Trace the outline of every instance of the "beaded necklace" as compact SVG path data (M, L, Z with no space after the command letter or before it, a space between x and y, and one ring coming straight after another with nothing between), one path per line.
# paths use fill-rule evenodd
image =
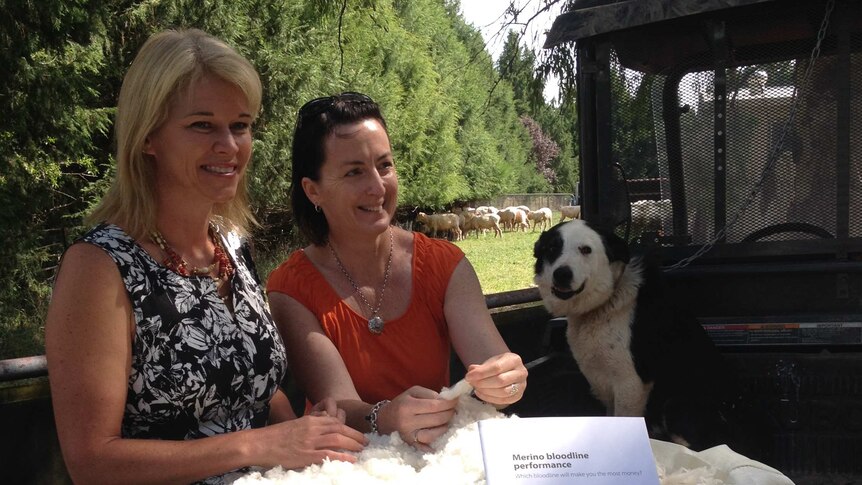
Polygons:
M210 225L209 235L214 245L214 254L213 261L210 265L203 267L192 267L169 245L163 235L157 229L151 233L151 240L166 254L166 258L161 263L166 267L183 276L200 276L209 275L215 280L224 282L230 279L235 270L230 260L224 250L221 243L220 238L216 237L214 229ZM213 274L217 269L217 274Z

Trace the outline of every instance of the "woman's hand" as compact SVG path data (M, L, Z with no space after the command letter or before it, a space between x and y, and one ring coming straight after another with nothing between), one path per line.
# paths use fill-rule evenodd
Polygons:
M526 388L528 372L519 355L510 352L506 352L491 357L481 364L473 364L468 367L465 378L474 388L476 396L480 399L493 405L504 406L517 402L521 399Z
M355 463L357 457L349 452L358 453L369 443L362 433L344 424L344 411L336 408L333 410L334 400L326 399L315 406L310 414L297 419L280 423L263 428L264 438L256 442L260 447L259 456L271 457L268 463L260 463L265 466L273 466L280 465L287 469L301 468L309 465L322 463L324 459L337 460ZM336 416L322 415L325 411L328 415L331 411Z
M429 444L447 432L449 423L454 415L457 399L447 400L440 398L439 393L420 386L413 386L382 407L378 415L378 425L382 435L397 431L401 437L403 441L425 452L433 451Z
M325 416L336 417L342 424L346 423L346 411L338 407L337 402L334 398L327 397L315 404L309 413L312 416Z

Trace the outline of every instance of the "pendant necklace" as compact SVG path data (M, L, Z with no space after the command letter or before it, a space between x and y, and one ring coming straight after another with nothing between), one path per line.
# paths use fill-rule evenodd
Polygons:
M389 232L390 245L388 258L385 269L383 282L380 290L376 308L372 307L368 300L348 272L330 242L331 241L327 241L327 245L340 269L365 305L371 313L371 317L368 320L368 328L371 333L376 334L381 334L385 326L385 322L379 314L382 307L385 291L390 274L393 251L393 236L391 226Z

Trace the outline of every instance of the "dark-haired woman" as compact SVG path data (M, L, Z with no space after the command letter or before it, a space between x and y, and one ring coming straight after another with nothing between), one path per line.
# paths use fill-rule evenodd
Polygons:
M357 92L315 99L300 108L293 144L291 200L298 225L311 244L295 253L271 274L267 287L273 315L284 338L292 371L311 402L331 395L347 413L347 423L361 430L387 434L398 431L403 440L423 450L447 429L457 401L440 399L438 391L449 384L449 360L452 347L468 370L465 377L481 400L503 407L521 399L526 385L527 371L518 355L510 352L498 332L487 309L476 274L460 249L445 241L435 240L391 225L397 202L398 179L385 121L376 102Z

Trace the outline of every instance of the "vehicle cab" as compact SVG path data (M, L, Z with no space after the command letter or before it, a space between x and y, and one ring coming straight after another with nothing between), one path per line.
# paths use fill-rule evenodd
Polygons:
M752 424L733 448L782 471L799 483L830 483L828 478L862 477L862 304L862 3L854 0L704 0L681 2L666 0L581 0L555 20L544 47L567 47L575 56L580 149L582 218L611 225L641 251L658 253L676 300L697 317L742 378L740 406Z

